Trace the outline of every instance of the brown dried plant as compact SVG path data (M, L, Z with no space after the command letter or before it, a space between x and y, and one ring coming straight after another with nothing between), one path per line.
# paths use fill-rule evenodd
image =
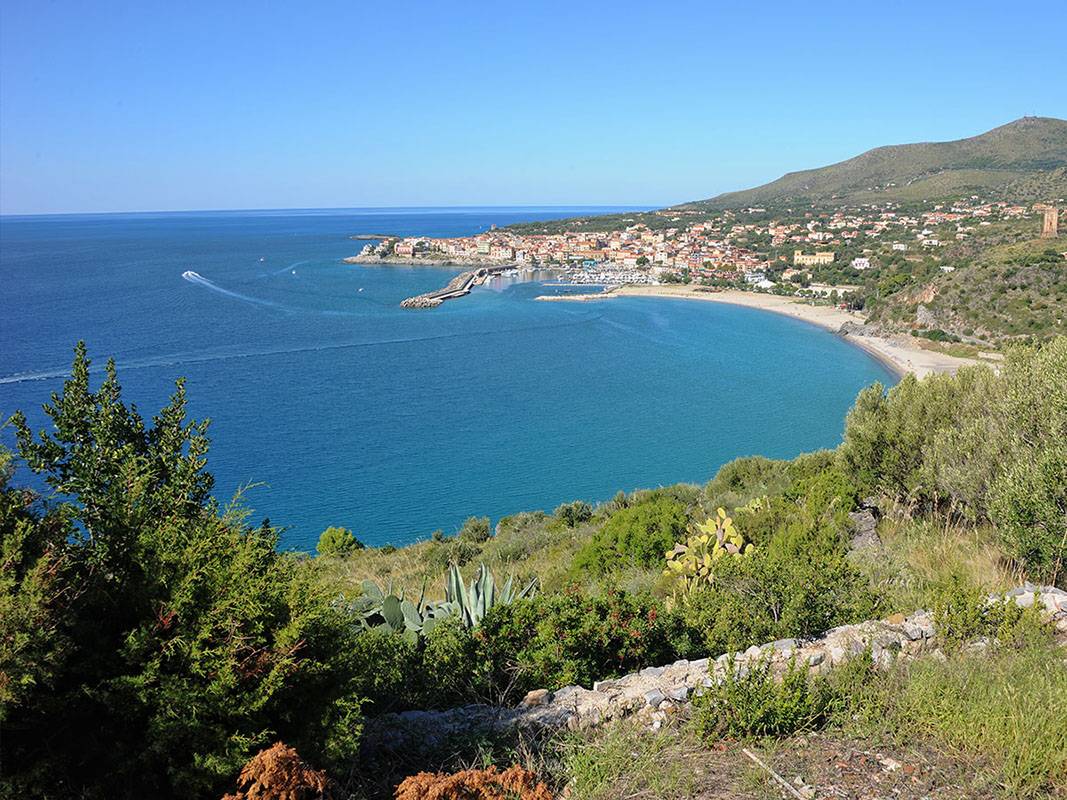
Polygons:
M228 794L221 800L321 800L329 797L330 782L324 773L312 769L305 764L294 749L279 741L270 748L259 752L243 767L238 780L237 794Z
M484 770L469 769L452 774L422 772L406 779L397 787L396 800L552 800L553 796L547 785L537 779L536 775L516 765L500 773L493 765Z

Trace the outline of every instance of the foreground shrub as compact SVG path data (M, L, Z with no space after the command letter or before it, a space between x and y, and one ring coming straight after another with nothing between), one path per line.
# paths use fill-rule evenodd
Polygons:
M697 729L706 741L723 737L737 739L768 736L782 736L821 727L832 709L832 691L824 678L810 676L806 667L792 662L780 683L773 678L770 661L758 661L745 667L731 666L721 681L713 685L695 699Z
M543 596L494 609L474 633L478 646L478 658L486 664L498 691L512 683L515 696L537 688L555 689L574 684L589 686L595 680L623 674L649 665L666 663L687 656L691 649L688 633L680 614L667 612L660 603L649 597L634 597L622 592L612 592L605 596L591 597L575 589L563 595Z
M396 800L553 800L554 795L544 783L539 781L536 775L516 765L499 773L494 765L484 770L470 769L451 774L422 772L406 779L397 787Z
M862 491L881 490L893 497L930 505L942 503L972 519L989 518L1001 531L1008 554L1042 582L1064 582L1067 551L1067 337L1060 336L1039 347L1014 347L997 371L985 366L964 368L956 376L933 375L919 381L909 375L887 393L878 384L863 391L848 414L840 461Z
M665 552L684 537L688 521L685 505L670 497L654 494L648 499L617 511L576 555L573 566L577 573L603 574L611 570L627 567L649 568L659 566Z
M767 541L742 559L720 558L712 563L712 582L684 597L681 609L694 635L700 639L700 651L711 656L782 638L816 635L832 627L877 616L880 604L860 572L847 558L847 549L835 518L814 519L804 510L782 508L783 501L777 497L755 516L775 523Z
M940 640L945 647L956 648L982 640L991 646L1002 648L1018 648L1047 638L1048 624L1043 621L1040 610L1043 606L1036 604L1028 609L1020 607L1013 599L1006 597L990 598L988 592L980 586L969 584L958 575L952 575L947 583L936 590L933 610Z
M325 775L310 768L302 761L296 751L279 741L270 748L260 752L240 771L237 793L224 796L222 800L316 800L329 797L330 782Z
M593 510L588 504L583 501L573 501L575 502L561 504L554 512L556 519L567 527L572 528L591 519L593 514Z
M220 513L209 495L213 480L206 470L206 424L186 423L183 384L150 426L123 402L112 363L98 392L89 390L89 360L79 344L72 377L46 407L54 431L34 438L20 414L15 420L20 455L64 500L58 512L70 528L57 530L52 513L27 505L1 505L5 576L0 582L0 607L19 647L18 694L3 710L1 794L13 796L142 797L219 796L253 753L281 736L324 765L350 757L358 742L360 701L349 657L353 633L330 603L333 595L307 566L277 551L277 533L269 527L247 528L238 513ZM6 609L21 609L10 620Z

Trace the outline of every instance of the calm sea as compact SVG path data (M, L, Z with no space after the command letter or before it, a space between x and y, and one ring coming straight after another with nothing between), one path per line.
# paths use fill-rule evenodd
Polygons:
M46 424L41 404L62 385L76 340L84 339L97 368L114 357L126 399L148 416L166 403L176 377L187 376L192 415L211 418L210 470L217 476L215 495L225 503L242 487L253 520L288 526L285 545L310 550L327 525L349 526L368 545L405 544L441 529L450 534L470 515L498 517L522 510L551 509L565 500L606 500L619 490L709 479L724 462L749 453L783 458L839 443L845 413L863 385L894 380L882 364L824 330L780 315L720 304L631 298L585 304L533 302L546 287L504 278L431 311L402 311L400 300L442 286L458 269L351 266L340 262L363 246L351 234L470 235L498 224L619 209L472 209L348 210L8 217L0 219L0 415L25 410L36 429Z

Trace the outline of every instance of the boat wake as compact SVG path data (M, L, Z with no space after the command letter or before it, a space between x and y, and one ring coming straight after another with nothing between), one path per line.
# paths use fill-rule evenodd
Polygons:
M182 273L182 278L192 283L232 298L258 305L286 310L292 310L282 304L243 294L223 287L204 277L192 270L187 270Z

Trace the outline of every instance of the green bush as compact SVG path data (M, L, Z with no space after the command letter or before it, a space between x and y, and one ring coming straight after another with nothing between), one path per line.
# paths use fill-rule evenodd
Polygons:
M952 375L940 374L927 376L921 382L910 373L886 393L882 385L877 383L861 392L847 416L844 441L840 451L845 471L861 492L880 490L894 497L925 500L935 496L925 468L935 435L941 430L958 423L959 384Z
M472 516L468 518L458 532L458 539L463 542L478 544L488 541L492 534L492 528L488 517L477 518Z
M685 599L682 610L694 636L699 637L704 654L716 655L782 638L811 636L838 625L859 621L878 614L878 601L859 572L848 561L844 548L838 545L837 536L784 530L744 559L721 559L714 565L715 581L713 586L693 593Z
M887 394L878 384L862 392L847 417L845 439L840 451L842 466L861 491L880 490L896 498L917 500L925 504L942 504L973 519L989 518L1000 530L1009 554L1039 581L1065 582L1064 556L1067 537L1067 337L1059 337L1039 346L1014 346L996 371L986 366L963 368L956 376L934 375L919 381L908 375Z
M670 497L654 495L648 499L617 511L583 547L576 556L573 565L576 572L598 575L623 567L659 567L665 552L684 537L688 520L685 505Z
M582 501L574 501L574 502L562 504L555 510L554 515L561 523L567 527L572 528L591 519L593 514L593 509L586 503Z
M724 465L702 491L702 506L709 514L720 506L729 509L744 505L756 497L780 492L790 483L787 475L788 465L792 462L775 460L757 456L737 459Z
M186 423L183 384L150 425L123 403L112 363L98 392L89 390L89 360L79 343L71 377L47 407L53 431L34 438L20 414L15 419L20 456L64 499L59 513L72 527L57 527L53 512L12 504L5 484L0 611L16 646L18 694L3 706L3 772L0 795L111 797L116 795L161 797L219 796L252 754L280 737L320 764L336 764L352 756L358 742L360 699L351 662L352 630L330 604L334 595L308 564L278 552L276 532L269 527L247 528L240 516L221 514L209 495L213 480L206 470L206 424Z
M493 609L473 635L479 644L478 660L487 664L498 695L512 682L514 697L537 688L555 689L572 684L590 686L593 681L618 675L650 665L670 662L691 654L690 640L681 616L667 611L660 603L648 597L635 597L622 592L612 592L604 596L591 597L576 589L562 595L542 596Z
M696 697L694 703L698 733L707 741L722 738L743 739L768 736L784 736L821 727L827 719L833 707L833 694L825 678L810 676L806 666L791 662L780 684L772 677L770 661L758 661L745 667L731 666L721 680Z
M317 543L316 552L321 556L333 556L342 557L355 551L365 549L365 545L359 540L347 528L330 526L321 535Z
M1067 443L1060 443L1035 454L1033 460L1015 460L996 481L992 490L991 514L999 526L1002 538L1010 554L1036 576L1054 584L1067 584L1064 561L1067 554L1067 449Z
M847 514L854 507L856 489L841 470L833 465L832 452L806 458L792 468L797 477L781 495L762 500L755 509L738 514L737 527L757 547L743 559L719 559L713 564L711 585L684 598L682 609L694 635L699 637L704 653L714 655L781 638L813 635L835 626L876 616L880 604L860 572L848 559L848 538L851 522Z
M1016 648L1048 638L1048 626L1042 619L1037 605L1025 610L1010 598L1004 597L989 599L989 593L979 586L971 585L958 575L953 575L946 584L938 589L935 595L933 612L942 645L949 648L957 648L979 640L987 640L990 646L1004 648Z

